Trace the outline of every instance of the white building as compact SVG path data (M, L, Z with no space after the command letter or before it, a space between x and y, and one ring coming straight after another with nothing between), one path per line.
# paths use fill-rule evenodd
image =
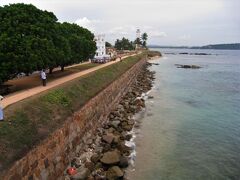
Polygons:
M102 35L97 35L95 36L95 40L97 48L95 56L96 59L103 59L110 58L109 55L106 54L105 39L105 35L101 34Z

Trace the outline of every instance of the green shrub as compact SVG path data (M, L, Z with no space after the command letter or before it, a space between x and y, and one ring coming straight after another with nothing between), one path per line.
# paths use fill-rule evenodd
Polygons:
M70 99L66 94L63 89L59 89L55 90L47 94L42 97L44 101L51 103L51 104L62 105L65 107L69 106L70 104Z

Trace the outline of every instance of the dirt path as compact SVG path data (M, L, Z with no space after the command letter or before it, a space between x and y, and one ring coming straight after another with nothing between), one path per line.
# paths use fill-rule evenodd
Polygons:
M22 91L18 92L14 94L7 95L2 102L3 108L5 108L10 105L27 98L35 95L42 92L50 89L66 82L82 76L95 71L99 69L103 68L112 64L116 63L120 61L120 59L115 60L117 61L112 61L98 66L93 68L82 71L78 73L77 73L64 77L58 79L48 83L47 86L43 87L44 86L37 86L37 87ZM133 56L137 54L132 54L134 55L125 56L121 58L124 59L130 56Z
M42 85L42 83L40 79L40 72L36 72L28 76L26 76L18 78L13 79L6 82L5 85L10 85L9 91L11 92L7 95L12 95L18 93L22 91L26 91L26 90L34 88ZM74 64L76 65L66 67L64 71L63 72L58 68L54 69L53 73L51 74L47 73L47 79L48 83L49 83L58 79L64 77L83 71L100 65L101 64L95 64L87 62L86 63Z

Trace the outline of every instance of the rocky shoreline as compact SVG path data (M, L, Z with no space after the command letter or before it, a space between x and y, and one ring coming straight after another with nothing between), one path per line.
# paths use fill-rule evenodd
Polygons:
M121 100L116 109L110 113L103 127L99 128L95 136L90 138L87 142L84 148L85 152L80 154L71 161L71 163L64 173L64 180L79 180L83 179L96 180L103 180L107 179L111 180L116 179L125 179L125 171L129 164L130 156L133 149L125 144L133 138L130 132L134 126L135 122L133 116L140 111L145 107L145 101L142 97L142 94L148 92L152 87L152 83L154 79L154 72L149 71L148 68L151 64L147 62L142 70L139 74L135 82L132 84L127 93Z

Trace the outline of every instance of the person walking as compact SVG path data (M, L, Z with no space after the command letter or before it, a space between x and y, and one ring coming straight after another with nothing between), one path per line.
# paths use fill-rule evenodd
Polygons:
M44 68L41 72L41 77L43 86L46 86L47 77L46 76L45 70Z
M3 121L4 119L3 112L3 108L1 104L2 99L3 101L3 96L0 95L0 121Z

